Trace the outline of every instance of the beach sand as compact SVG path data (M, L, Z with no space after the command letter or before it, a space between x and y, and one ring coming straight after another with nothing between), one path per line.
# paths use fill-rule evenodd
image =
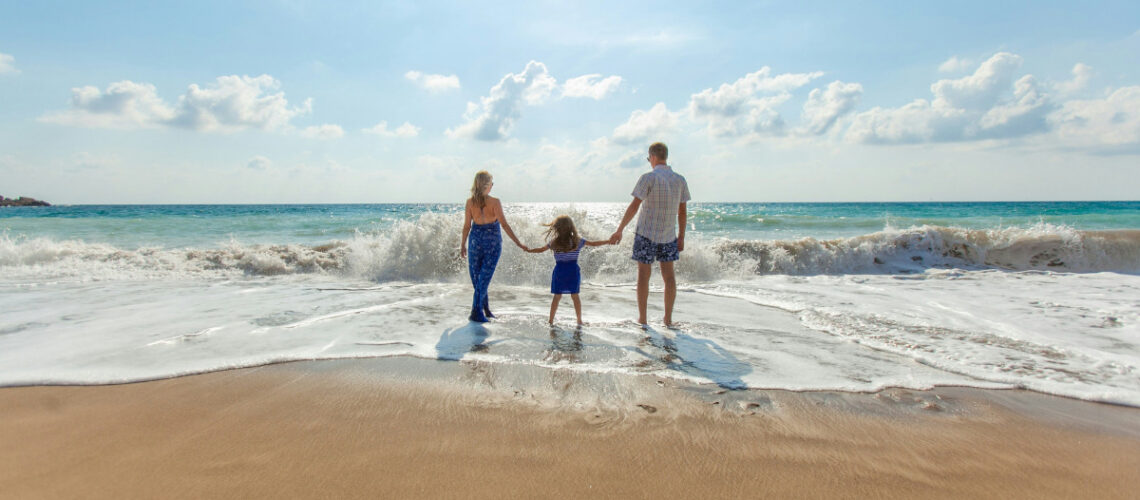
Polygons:
M449 498L620 497L807 498L830 497L924 498L1134 498L1140 487L1140 410L1064 399L1028 392L946 388L929 391L888 390L872 394L762 390L726 391L665 378L622 376L482 363L387 358L290 363L116 386L17 387L0 389L0 498L103 498L418 497Z

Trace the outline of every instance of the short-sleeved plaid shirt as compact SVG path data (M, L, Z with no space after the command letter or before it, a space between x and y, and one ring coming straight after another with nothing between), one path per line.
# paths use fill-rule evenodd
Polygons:
M685 178L675 172L667 165L655 165L653 170L641 176L631 194L642 201L636 228L636 233L656 243L668 243L677 239L677 222L679 203L686 203L691 199Z

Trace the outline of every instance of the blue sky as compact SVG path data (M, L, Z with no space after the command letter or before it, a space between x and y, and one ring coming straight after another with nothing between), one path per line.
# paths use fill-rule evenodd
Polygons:
M645 164L645 148L656 139L670 144L672 165L688 177L696 201L814 201L1136 199L1140 170L1140 8L1129 2L962 2L956 3L744 2L532 2L477 4L466 2L113 2L42 2L7 3L0 14L0 194L33 196L59 203L402 202L462 200L475 170L488 169L496 176L496 193L508 201L624 201Z

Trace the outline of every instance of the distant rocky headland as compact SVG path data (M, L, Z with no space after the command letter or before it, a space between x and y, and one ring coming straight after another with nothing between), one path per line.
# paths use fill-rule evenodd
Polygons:
M9 198L5 198L4 196L0 196L0 206L51 206L50 203L23 196L15 199Z

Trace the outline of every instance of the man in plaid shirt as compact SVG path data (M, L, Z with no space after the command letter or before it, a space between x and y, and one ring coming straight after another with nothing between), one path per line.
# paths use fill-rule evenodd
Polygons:
M615 245L621 241L623 231L640 208L632 256L638 263L637 295L639 312L638 324L647 325L648 286L653 262L658 261L665 287L664 297L664 324L672 327L672 312L676 295L676 283L673 262L679 259L679 252L683 251L687 216L686 204L691 198L685 178L674 172L666 163L668 150L665 144L659 142L650 145L648 159L653 171L641 175L632 193L634 198L628 207L617 230L611 237L610 242Z

